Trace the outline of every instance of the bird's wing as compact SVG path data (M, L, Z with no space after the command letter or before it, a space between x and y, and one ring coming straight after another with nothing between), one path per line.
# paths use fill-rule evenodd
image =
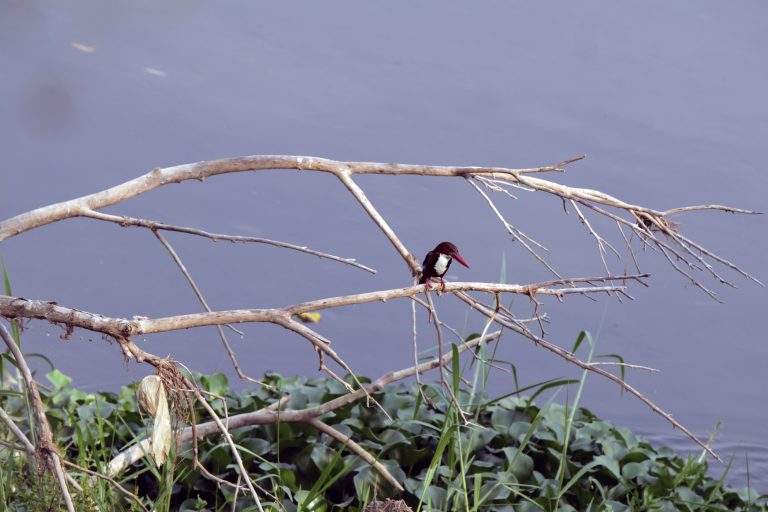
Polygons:
M420 279L419 284L424 284L430 277L434 277L434 267L440 254L434 251L429 251L426 256L422 264L422 275Z

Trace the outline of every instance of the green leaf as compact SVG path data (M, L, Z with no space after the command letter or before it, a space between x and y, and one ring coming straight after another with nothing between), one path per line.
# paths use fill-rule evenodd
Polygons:
M222 396L226 395L229 389L228 380L225 374L221 373L215 373L208 376L202 376L201 381L207 391L216 395Z
M621 473L618 461L615 459L605 455L600 455L593 460L600 466L606 469L616 480L621 481Z
M571 351L572 353L576 353L580 345L588 335L589 334L585 331L581 331L578 336L573 346Z
M67 376L56 369L46 374L46 377L56 390L61 390L69 387L70 383L72 382L72 378Z
M630 462L626 464L622 467L622 472L623 476L627 479L631 479L636 478L641 475L647 475L650 467L650 461L645 461L643 462Z
M506 447L502 450L507 459L508 463L507 471L513 474L518 481L525 482L529 480L534 468L534 461L530 456L524 453L519 449L515 447Z

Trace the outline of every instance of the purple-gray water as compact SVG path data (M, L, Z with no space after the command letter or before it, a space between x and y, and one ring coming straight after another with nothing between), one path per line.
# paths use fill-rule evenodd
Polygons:
M759 1L599 2L374 3L342 2L265 3L155 2L80 2L76 4L3 0L0 11L0 218L109 187L159 166L249 154L291 154L383 162L524 167L552 164L585 152L588 159L548 178L570 185L598 189L628 201L660 209L708 202L766 211L765 143L768 138L767 3ZM768 491L767 290L725 271L739 290L708 282L726 303L717 304L682 278L657 252L639 253L642 270L652 273L648 288L632 286L633 302L569 298L562 304L546 299L550 339L568 348L582 328L597 337L597 353L619 353L629 362L661 369L660 375L630 370L627 379L702 438L722 421L714 448L726 459L736 456L728 481L740 486L749 483ZM168 235L214 309L280 306L312 299L398 287L411 283L404 263L351 196L331 175L264 170L165 187L106 210L224 233L274 238L357 259L379 270L375 276L314 257L265 246L234 245L175 234ZM113 316L160 316L200 311L199 304L174 264L149 232L79 218L47 226L0 243L16 294ZM507 282L530 283L551 276L504 231L480 195L461 179L365 176L357 180L406 245L419 257L441 240L456 242L472 269L452 266L452 280L498 281L505 260ZM326 311L318 328L356 371L371 376L412 365L408 301L395 301ZM517 202L494 196L509 221L550 248L550 261L567 277L604 274L594 241L573 212L566 217L558 198L519 190ZM24 351L43 353L85 390L113 389L139 378L148 369L123 362L118 348L84 331L62 342L59 329L37 321L24 333ZM766 218L699 211L679 217L682 231L765 281ZM276 327L248 324L245 337L230 336L245 372L316 375L318 361L306 341ZM696 452L692 442L615 385L591 375L582 401L599 415L683 452ZM200 372L233 371L212 328L149 337L140 344L155 355L171 355ZM498 356L515 364L522 384L580 373L521 338L505 335ZM483 320L449 296L437 300L441 318L467 333L481 329ZM495 372L490 388L498 395L513 389L512 376ZM622 242L613 226L589 217L615 245ZM434 344L433 331L422 320L419 341L424 349ZM614 272L632 271L631 261L612 259ZM533 309L528 301L517 297L513 308L521 315ZM715 462L712 473L719 476L726 466Z

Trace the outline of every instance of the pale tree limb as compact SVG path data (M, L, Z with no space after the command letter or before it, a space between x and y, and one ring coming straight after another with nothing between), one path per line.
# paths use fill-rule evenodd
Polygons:
M152 319L143 317L126 318L113 318L61 306L53 302L0 295L0 315L9 318L34 318L99 332L119 339L134 336L198 327L251 322L266 322L280 325L305 337L317 348L331 357L342 367L346 365L328 346L328 341L301 323L293 321L290 317L303 313L344 306L391 300L395 298L412 297L424 291L424 284L410 287L334 297L301 303L281 308L259 309L246 309L197 313ZM574 278L527 285L461 282L445 283L445 292L462 291L498 292L526 295L551 295L559 298L574 294L585 295L623 290L625 286L600 286L565 288L556 287L577 282L623 281L639 276L609 276L597 278Z
M56 477L68 511L75 512L74 505L68 487L64 471L60 461L60 455L54 442L52 432L46 416L42 400L36 383L20 349L11 336L4 324L0 323L0 335L14 358L23 378L29 394L29 398L32 404L35 418L35 422L39 431L35 452L39 458Z
M562 172L565 166L583 158L583 155L554 165L528 169L514 169L498 167L439 166L358 162L345 162L313 157L278 155L258 155L184 164L163 169L158 168L144 175L106 190L34 210L0 222L0 241L37 227L71 217L86 216L95 211L124 201L165 185L190 180L203 180L211 176L229 173L276 169L324 172L334 175L345 185L385 234L415 275L419 270L418 262L375 209L351 176L358 174L416 175L438 177L480 177L535 191L545 192L566 200L612 207L646 219L666 220L666 216L696 210L718 210L734 213L755 214L759 212L719 205L700 205L660 211L626 202L603 192L585 188L571 187L536 177L531 174L551 171ZM707 256L752 280L759 282L735 265L707 250Z
M217 234L194 228L167 224L150 220L124 216L118 216L90 210L84 210L82 216L99 220L115 223L123 227L142 227L154 231L171 231L199 236L215 241L222 240L237 243L254 243L270 245L300 252L352 266L374 274L378 271L359 263L352 258L345 258L311 249L307 247L294 244L257 237Z
M357 200L366 211L371 218L388 238L396 250L404 260L409 268L413 276L417 276L420 271L421 266L415 256L408 250L388 224L375 208L365 195L363 191L354 181L351 177L351 173L345 169L341 169L334 173L349 191Z

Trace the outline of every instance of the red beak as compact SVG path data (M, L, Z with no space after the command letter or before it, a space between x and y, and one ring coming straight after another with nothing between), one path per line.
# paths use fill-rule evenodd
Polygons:
M459 253L458 252L454 254L453 253L453 258L454 258L461 264L467 268L471 268L469 266Z

